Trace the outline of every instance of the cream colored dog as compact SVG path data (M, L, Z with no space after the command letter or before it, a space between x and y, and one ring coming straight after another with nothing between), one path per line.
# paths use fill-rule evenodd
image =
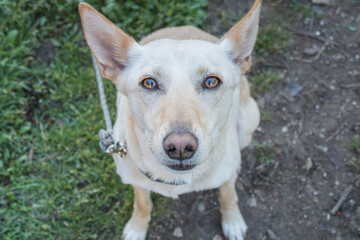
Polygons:
M145 239L152 206L150 198L150 191L174 198L183 193L220 187L219 200L221 208L223 233L231 240L241 240L245 234L247 227L238 207L238 199L234 184L241 166L240 150L250 143L252 134L259 124L259 111L256 103L250 96L248 81L244 75L249 69L251 62L251 56L258 30L261 0L256 0L251 9L242 20L220 39L210 35L194 27L188 26L162 29L143 39L139 44L89 5L85 3L80 3L79 8L86 40L97 61L103 76L113 81L117 89L117 117L112 137L116 141L126 141L129 154L122 158L114 153L117 171L123 182L133 185L135 197L133 213L123 232L123 239L130 240Z

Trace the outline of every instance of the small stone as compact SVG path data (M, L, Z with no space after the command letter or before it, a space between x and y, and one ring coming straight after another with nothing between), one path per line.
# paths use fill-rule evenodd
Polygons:
M286 87L286 89L290 96L293 97L297 95L303 88L304 87L296 83L288 83Z
M251 207L256 207L257 206L257 202L255 197L251 197L253 198L248 199L247 204Z
M352 76L360 75L360 72L356 70L350 71L352 70L348 71L348 74Z
M282 132L285 133L288 131L287 125L286 127L285 125L282 129Z
M322 20L320 22L320 26L324 26L325 22L326 21Z
M316 55L318 53L319 49L317 48L307 48L305 49L304 49L303 53L306 55L311 56Z
M173 235L174 236L178 238L182 238L183 237L183 233L181 228L180 227L176 227L174 230Z
M197 209L200 213L204 213L206 209L205 203L204 202L200 202L197 207Z
M331 217L331 216L328 212L326 215L326 221L329 221Z
M316 31L315 34L316 36L320 36L321 34L321 32L320 31Z
M328 147L326 146L320 146L320 149L325 153L329 152L328 151Z
M312 168L313 164L312 160L309 156L308 158L306 158L305 162L305 166L306 170L310 170Z
M211 239L214 240L222 240L224 239L220 236L222 235L217 234Z

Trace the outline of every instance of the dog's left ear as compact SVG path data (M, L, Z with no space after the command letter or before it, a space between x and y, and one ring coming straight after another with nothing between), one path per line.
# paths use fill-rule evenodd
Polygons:
M259 26L260 15L261 5L262 0L255 0L254 4L246 15L235 25L219 40L218 44L224 47L229 54L233 61L240 66L243 75L249 70L251 63L251 56L255 43Z
M128 64L129 55L129 51L132 46L138 46L134 39L121 30L88 4L84 3L79 3L79 10L86 39L87 42L92 52L96 59L102 74L105 78L109 79L115 83L117 80L121 79L121 74Z

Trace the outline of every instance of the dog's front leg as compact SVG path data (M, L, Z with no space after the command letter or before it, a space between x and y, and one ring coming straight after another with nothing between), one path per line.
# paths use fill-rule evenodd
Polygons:
M230 179L222 185L219 189L219 201L221 210L222 220L222 228L225 236L230 240L243 240L247 229L247 226L243 218L238 206L238 199L237 194L235 188L235 183L237 176L235 172Z
M134 203L133 207L134 207L132 215L130 219L126 225L124 229L122 239L127 240L145 240L149 222L151 217L152 203L150 197L150 191L142 189L143 188L134 187Z

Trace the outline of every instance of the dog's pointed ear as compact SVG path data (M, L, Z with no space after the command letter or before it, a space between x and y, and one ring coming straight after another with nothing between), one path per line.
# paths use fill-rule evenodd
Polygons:
M86 40L91 50L97 61L101 72L104 77L113 81L115 83L119 75L127 66L129 57L128 55L130 47L137 44L134 39L125 33L114 24L112 23L87 3L79 3L79 11Z
M219 40L218 44L222 45L226 50L234 62L240 66L243 74L249 70L251 63L251 56L255 43L259 26L260 15L261 7L261 0L255 0L254 4L246 15L235 25Z

